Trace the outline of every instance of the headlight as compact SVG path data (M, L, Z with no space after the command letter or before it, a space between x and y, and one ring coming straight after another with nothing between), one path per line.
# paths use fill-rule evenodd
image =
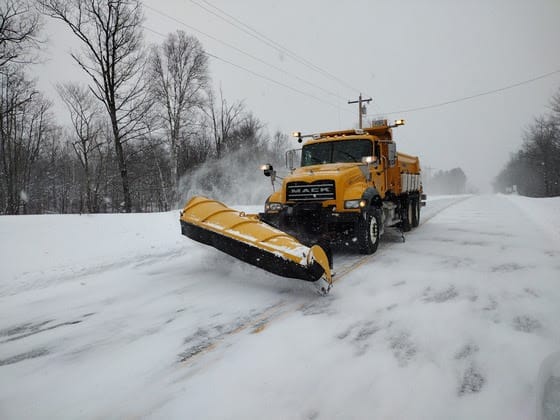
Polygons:
M357 200L349 200L345 201L344 206L347 209L357 209L365 207L367 201L359 199Z
M273 203L267 203L265 206L265 211L268 212L270 211L275 212L281 211L283 207L282 203L277 203L271 202Z

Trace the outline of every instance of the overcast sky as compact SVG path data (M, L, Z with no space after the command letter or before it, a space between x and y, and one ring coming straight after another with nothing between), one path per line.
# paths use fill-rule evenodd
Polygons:
M210 71L216 90L220 85L228 101L244 100L247 107L273 131L309 133L357 127L357 106L346 103L361 94L374 99L368 108L367 122L380 115L406 119L407 125L396 130L395 137L399 150L419 156L424 167L439 169L463 168L471 184L487 192L491 181L513 152L521 146L523 130L538 116L547 113L550 97L560 89L560 73L493 94L426 110L392 113L454 100L516 84L560 69L560 0L434 0L424 1L364 0L343 2L336 0L231 1L221 0L145 0L145 38L148 43L162 43L161 35L180 29L199 38L208 53L218 57L210 59ZM53 87L58 82L69 80L86 80L67 54L74 45L71 34L60 24L48 21L48 63L35 67L39 85L51 99L57 100ZM205 10L200 5L218 14L225 12L287 49L283 52L260 41ZM308 61L306 66L292 54Z

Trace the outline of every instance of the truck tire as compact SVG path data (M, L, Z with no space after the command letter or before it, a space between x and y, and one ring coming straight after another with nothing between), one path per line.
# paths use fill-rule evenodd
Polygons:
M373 208L366 211L364 216L360 218L357 224L357 230L356 234L360 253L365 254L371 254L375 253L378 247L381 227L380 222L379 211Z
M419 198L414 198L413 203L412 226L413 228L418 227L420 222L420 209L421 207Z
M402 217L401 228L403 232L407 232L411 230L413 225L413 215L414 211L413 204L413 200L411 199L407 199L405 203L405 207L403 210Z

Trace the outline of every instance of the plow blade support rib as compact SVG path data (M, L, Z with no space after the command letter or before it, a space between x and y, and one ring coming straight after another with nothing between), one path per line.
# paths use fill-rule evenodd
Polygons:
M258 215L248 215L242 212L229 208L220 202L202 197L193 197L186 205L182 211L180 220L182 234L196 241L209 245L243 261L278 275L293 278L314 282L320 279L326 280L328 284L332 284L328 259L323 249L317 245L310 248L302 244L295 238L259 220Z

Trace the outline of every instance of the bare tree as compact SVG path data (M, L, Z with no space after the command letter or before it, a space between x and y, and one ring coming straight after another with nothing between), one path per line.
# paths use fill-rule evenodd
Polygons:
M236 102L232 104L228 104L227 100L223 96L221 88L219 101L218 105L212 93L209 94L209 101L208 106L205 112L209 119L217 158L221 158L222 152L232 135L243 114L244 108L243 102Z
M267 149L267 161L280 168L286 166L286 153L290 146L290 139L288 135L278 130L273 134L271 139L266 143Z
M558 169L560 164L560 133L558 127L551 118L538 117L533 124L525 134L525 140L523 148L525 158L540 180L539 191L534 193L548 197L556 195L560 192L560 187L558 183L560 179L560 170Z
M231 134L226 140L225 144L228 152L233 152L243 148L247 150L251 150L254 153L259 153L265 151L268 140L268 137L264 130L265 128L264 124L250 112L247 112L238 122Z
M194 114L192 110L205 104L203 95L208 83L208 60L201 44L195 37L189 36L184 31L178 31L169 35L161 47L155 45L152 49L149 64L149 76L151 80L153 99L160 107L163 112L161 116L168 134L168 144L170 156L170 166L171 194L174 202L177 197L177 185L179 178L178 168L181 134L184 129Z
M520 194L535 197L547 197L560 195L560 128L553 116L549 116L536 118L534 122L524 133L524 142L520 150L511 156L509 161L495 179L494 184L494 190L504 192L511 191L514 185Z
M75 136L70 142L75 153L84 172L85 183L86 211L90 213L95 212L97 207L94 197L94 184L99 185L91 178L95 173L95 169L91 169L92 159L103 144L100 140L100 136L102 129L102 122L99 117L100 113L98 102L92 94L90 90L75 83L65 83L57 86L58 92L69 110Z
M0 73L0 174L2 189L4 212L10 214L19 214L21 210L26 212L30 182L33 165L39 156L43 140L53 125L50 110L51 105L34 87L33 83L26 79L21 68L6 74Z
M188 131L185 135L185 141L181 141L178 155L179 159L179 173L183 174L190 173L197 167L203 164L214 155L214 143L211 131L209 118L205 118L204 111L200 111L197 120L199 123L190 125Z
M558 89L556 93L553 96L551 100L552 119L560 128L560 89Z
M145 109L150 106L147 100L147 89L142 84L142 76L145 63L141 29L143 17L140 0L38 0L46 14L65 23L83 44L82 53L72 53L71 56L90 77L92 82L90 88L94 95L104 104L111 122L113 140L121 177L125 211L130 212L132 208L131 195L127 166L127 157L124 146L126 142L137 137L142 129L140 122Z
M11 63L20 64L33 61L33 53L41 43L42 41L39 37L39 33L41 29L41 23L40 14L31 6L31 2L26 0L2 0L0 3L0 69Z

